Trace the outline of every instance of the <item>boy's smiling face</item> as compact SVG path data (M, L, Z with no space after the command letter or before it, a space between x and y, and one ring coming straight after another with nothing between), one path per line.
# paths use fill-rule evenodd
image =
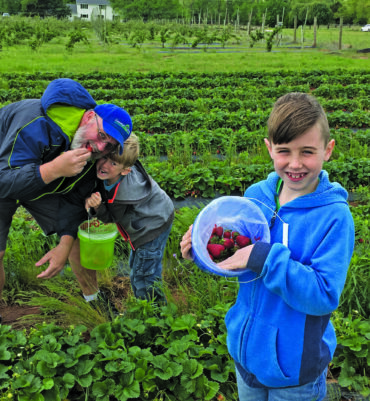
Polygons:
M127 175L131 170L130 168L125 168L122 164L118 163L106 156L104 156L96 162L97 176L100 180L107 180L108 184L111 185L118 181L123 175Z
M321 132L320 125L316 124L300 136L287 143L279 144L270 143L266 138L265 143L273 160L276 173L282 178L284 185L283 184L282 194L287 201L292 200L298 197L315 191L318 183L318 176L322 168L324 161L328 161L331 155L335 143L332 139L326 146Z

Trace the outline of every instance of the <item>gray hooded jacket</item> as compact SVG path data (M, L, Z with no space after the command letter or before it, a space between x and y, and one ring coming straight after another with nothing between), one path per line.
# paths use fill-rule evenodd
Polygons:
M134 250L144 244L153 240L170 227L174 218L174 207L170 198L148 174L140 162L141 161L137 161L128 174L113 188L108 193L104 188L103 182L99 180L98 189L102 195L103 202L97 211L96 217L104 222L115 222L122 236L129 241Z

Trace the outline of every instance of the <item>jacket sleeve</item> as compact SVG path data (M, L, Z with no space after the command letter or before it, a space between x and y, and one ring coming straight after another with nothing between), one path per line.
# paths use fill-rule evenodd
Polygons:
M85 199L96 189L95 169L91 169L87 175L68 193L60 197L60 204L57 219L57 233L59 236L70 235L76 239L79 225L88 218L87 212L85 208Z
M44 117L37 117L31 122L18 129L18 125L15 121L8 126L2 123L2 141L0 149L0 198L7 198L27 200L35 198L44 192L50 192L57 184L56 182L46 185L43 181L40 174L40 165L59 155L64 150L66 145L65 138L61 135L51 142L50 135L50 128ZM9 137L3 135L9 133ZM15 130L16 134L12 134Z
M328 220L317 229L322 233L318 246L307 252L307 258L303 257L298 261L293 255L293 251L281 243L274 243L271 247L261 273L266 288L278 295L289 305L294 309L310 315L324 315L330 313L338 307L339 299L345 283L347 273L354 247L354 225L352 217L347 206L343 206L332 211L333 217L329 222ZM310 244L310 233L297 240ZM311 235L317 235L317 231Z

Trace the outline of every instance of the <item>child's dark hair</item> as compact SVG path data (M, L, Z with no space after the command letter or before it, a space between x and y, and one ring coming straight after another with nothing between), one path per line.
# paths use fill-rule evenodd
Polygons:
M308 129L312 128L315 124L319 124L325 145L329 142L330 132L328 121L325 111L315 97L305 93L294 92L282 96L276 101L268 120L268 131L269 141L275 144L279 144L288 143L294 139L305 133Z
M138 158L139 154L139 139L135 134L131 133L130 137L124 142L124 147L122 155L120 155L116 152L109 154L109 158L117 163L122 164L124 168L132 167L135 163Z

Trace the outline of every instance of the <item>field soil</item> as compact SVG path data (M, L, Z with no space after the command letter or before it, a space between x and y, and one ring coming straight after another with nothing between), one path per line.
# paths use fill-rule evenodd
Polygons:
M4 305L0 305L0 314L2 317L2 324L12 326L12 328L18 330L32 326L32 322L27 322L20 320L20 318L27 315L36 314L40 314L40 308L34 306L20 305L6 305L2 304Z
M3 302L0 302L0 315L2 318L1 324L5 325L9 325L16 330L28 329L33 326L32 319L21 319L25 316L30 315L40 315L42 312L40 307L27 305L11 304L8 305ZM114 304L118 305L122 299L128 297L129 292L131 289L130 281L128 277L114 277L112 281L112 287L110 292L111 296L111 300Z

